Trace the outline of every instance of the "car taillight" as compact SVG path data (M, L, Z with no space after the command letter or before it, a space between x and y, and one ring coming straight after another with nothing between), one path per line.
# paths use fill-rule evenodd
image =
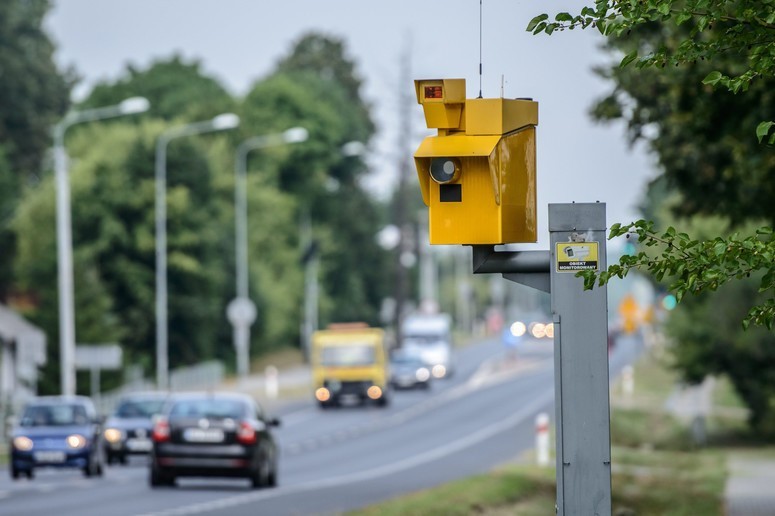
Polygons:
M239 427L236 436L239 443L246 444L255 444L257 440L257 434L254 428L247 422L242 422Z
M159 419L154 425L152 435L152 440L155 442L162 442L170 440L170 429L168 421L165 419Z

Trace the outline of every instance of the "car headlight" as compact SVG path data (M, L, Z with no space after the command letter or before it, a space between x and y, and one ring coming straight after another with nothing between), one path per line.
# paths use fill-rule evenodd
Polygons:
M417 380L422 382L427 381L430 377L430 373L428 369L424 367L417 369L416 374L415 373Z
M318 400L322 402L324 402L328 401L331 397L330 391L324 387L323 387L316 389L315 395Z
M367 396L373 400L377 400L382 397L383 393L381 388L378 386L373 385L367 389Z
M74 434L67 436L66 441L69 447L75 449L83 448L86 445L87 441L85 437L81 435L77 434Z
M114 428L107 428L104 433L105 440L111 443L115 443L120 441L123 437L123 433L121 430Z
M433 376L437 378L443 378L446 374L446 369L443 365L439 364L433 366L432 371Z
M25 436L19 436L13 439L13 445L15 449L22 451L28 451L32 449L34 445L32 440Z

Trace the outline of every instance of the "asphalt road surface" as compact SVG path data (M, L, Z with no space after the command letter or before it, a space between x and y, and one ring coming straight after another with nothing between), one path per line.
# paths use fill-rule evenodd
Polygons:
M489 340L458 351L458 370L452 378L436 382L429 391L396 391L389 407L345 407L324 411L308 402L285 406L278 414L283 423L275 432L281 452L278 487L253 491L247 481L236 479L179 479L176 487L150 489L146 461L141 457L133 458L129 465L108 467L103 478L86 478L78 471L40 470L34 480L12 481L7 473L0 475L0 514L7 516L130 515L163 516L200 514L217 515L289 515L336 514L400 495L489 470L498 465L515 460L534 444L534 423L537 413L547 412L553 417L553 365L551 340L528 341L514 357L498 340ZM637 353L638 340L622 338L611 356L612 376Z

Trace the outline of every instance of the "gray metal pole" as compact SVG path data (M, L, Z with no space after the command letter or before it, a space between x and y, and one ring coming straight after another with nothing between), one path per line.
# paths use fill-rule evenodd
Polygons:
M155 223L156 237L155 241L156 259L156 347L157 389L165 390L169 387L168 370L168 302L167 279L166 180L166 167L167 147L173 139L210 132L232 129L239 125L239 118L234 114L228 112L215 117L211 120L192 123L172 128L161 134L157 140L155 159Z
M68 159L64 142L64 135L68 128L75 124L111 118L125 115L142 113L150 107L147 99L140 97L132 97L116 105L68 113L60 122L53 127L56 192L57 203L56 208L58 283L60 342L60 369L61 391L62 395L74 395L76 391L75 352L75 323L71 209L68 167Z
M74 395L76 386L75 363L75 337L74 292L71 221L70 188L67 167L67 156L64 144L64 132L69 125L64 122L54 127L54 146L57 211L56 223L57 235L58 269L59 327L60 335L60 371L61 391L62 395Z
M249 300L248 258L247 207L247 154L252 147L248 144L238 146L236 161L235 196L235 229L236 263L236 286L237 298ZM249 373L249 358L250 324L235 324L233 337L237 363L237 372L240 379L246 378Z
M551 264L550 276L555 338L555 388L557 495L557 514L561 516L611 515L611 475L608 356L607 351L607 289L601 286L585 292L582 278L576 277L574 267L585 267L596 256L598 271L606 268L606 233L605 204L599 203L549 204L549 220ZM583 266L581 261L562 266L569 270L560 270L559 255L568 244L583 245L594 242L598 251L589 255Z
M167 147L170 139L162 136L157 141L155 167L155 193L156 269L156 377L157 389L165 391L168 387L168 337L167 314L168 303L167 282L166 190L166 161Z
M429 302L438 303L437 284L438 281L436 264L432 246L429 244L428 225L428 214L427 210L420 210L418 229L419 234L418 245L420 256L420 266L419 271L420 275L419 288L420 286L419 301L420 306L425 302Z

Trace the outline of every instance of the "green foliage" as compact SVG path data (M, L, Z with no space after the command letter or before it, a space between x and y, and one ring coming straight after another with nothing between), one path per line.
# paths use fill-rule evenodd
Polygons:
M668 329L673 337L677 368L688 381L698 382L707 374L727 374L752 413L751 424L761 432L773 431L773 379L769 372L775 359L772 330L775 319L775 247L771 227L775 219L773 171L775 167L775 123L770 119L775 111L775 0L651 0L637 1L599 0L576 15L561 12L552 22L546 14L532 20L527 29L536 34L595 26L606 38L606 48L618 56L619 64L597 71L615 84L613 92L594 105L593 116L599 120L626 120L631 141L644 140L657 157L663 175L650 186L647 209L651 217L667 206L678 216L719 215L737 227L747 222L766 220L769 224L746 234L718 232L693 237L673 227L679 225L670 220L666 231L646 220L611 226L610 238L625 236L637 238L641 248L600 273L582 272L587 289L638 269L651 274L657 282L666 282L681 302L681 309L672 313Z
M670 280L670 289L679 301L688 293L697 294L707 291L714 291L731 280L747 278L761 271L765 272L759 283L759 292L766 292L771 297L775 292L775 244L771 227L763 227L756 230L756 234L743 237L736 233L726 238L719 237L703 240L694 239L684 232L679 233L672 226L663 232L654 229L654 223L640 220L626 225L616 223L610 227L609 239L621 236L635 236L643 249L634 254L622 256L618 264L611 265L605 272L583 271L577 275L585 277L585 288L592 288L596 282L601 286L614 277L623 278L633 269L648 271L656 281ZM775 304L770 297L766 302L752 307L743 321L744 328L752 322L772 329L775 318Z
M17 207L22 187L36 181L45 152L50 144L50 129L64 114L69 102L70 80L60 73L53 60L54 46L41 25L51 5L47 0L8 0L0 3L0 250L0 301L14 293L12 265L16 242L8 225Z
M375 236L382 222L382 214L377 204L361 186L359 180L367 171L359 158L342 156L343 144L353 141L367 143L374 131L367 107L360 97L360 81L355 74L355 64L345 55L342 40L310 33L301 38L289 55L281 60L274 74L255 84L244 100L242 111L246 134L258 134L283 130L293 126L303 126L310 132L309 141L285 150L289 156L274 170L264 170L269 152L255 153L249 165L268 175L280 190L298 198L299 218L309 217L313 222L314 237L319 244L321 281L320 322L363 320L378 325L378 308L387 288L387 255L376 245Z
M150 64L147 69L139 69L129 64L124 75L115 81L104 81L96 85L88 97L79 107L84 108L94 108L117 104L129 97L142 96L150 100L151 110L147 116L159 117L166 120L183 119L187 121L204 120L225 112L232 112L235 108L235 102L221 84L214 78L204 74L201 63L195 59L187 63L182 56L176 54L167 59L160 59Z
M626 53L619 66L624 67L634 62L637 68L675 66L695 63L699 60L717 61L728 55L741 57L741 69L732 68L728 71L715 70L708 73L703 82L736 93L747 91L755 80L772 78L775 74L775 0L744 0L733 2L722 0L649 0L639 1L597 0L594 5L582 8L580 14L558 13L552 22L547 14L535 16L526 28L534 34L593 27L609 38L629 36L633 30L652 24L668 29L672 27L686 27L685 35L675 42L665 38ZM759 133L759 141L763 140L773 125L769 125L763 136ZM775 142L774 132L769 142ZM759 125L759 131L764 131L763 125Z
M27 179L37 173L45 151L50 144L50 128L64 114L69 102L69 81L57 69L53 59L54 46L43 28L43 21L51 3L46 0L7 0L0 3L0 86L0 140L5 148L7 160L15 173Z
M344 41L340 38L320 34L313 32L304 35L295 43L292 53L280 61L277 68L277 73L287 73L302 72L313 73L319 78L330 83L343 90L345 98L350 107L350 113L346 113L349 117L359 119L353 130L351 139L366 142L374 131L374 126L369 113L369 107L364 101L360 92L362 81L356 71L356 65L346 54Z
M745 332L737 321L743 317L750 303L762 296L757 292L760 278L753 278L727 283L711 294L705 296L684 298L680 310L675 311L668 320L666 329L676 343L671 349L674 365L687 382L699 382L707 375L726 375L749 410L751 428L761 435L775 436L775 371L772 366L775 361L775 334L760 327L751 327Z
M310 213L321 252L322 322L343 317L374 322L383 295L385 255L373 240L381 221L380 206L359 186L366 169L360 158L342 156L341 145L354 139L366 143L374 131L366 105L359 99L359 82L341 41L311 34L301 41L318 43L294 49L276 73L258 82L242 103L232 98L216 80L204 74L198 62L187 62L178 56L153 63L146 69L129 68L118 81L99 84L81 106L90 108L111 105L133 96L145 96L151 101L151 111L141 117L83 124L68 132L74 254L76 333L78 342L121 342L127 361L152 371L155 353L155 152L158 135L172 125L204 119L225 111L239 111L243 122L238 132L174 139L167 148L167 192L169 351L171 368L216 357L233 364L232 330L224 309L235 295L234 248L234 155L236 143L246 138L303 125L311 133L308 142L256 150L250 154L248 178L250 295L257 305L259 315L251 331L254 355L298 343L303 289L298 220ZM18 251L5 253L15 266L9 281L35 305L26 315L45 330L49 344L48 362L39 388L42 393L58 392L58 316L54 180L50 173L18 195L19 179L8 159L11 143L2 142L0 154L0 236L18 242Z

